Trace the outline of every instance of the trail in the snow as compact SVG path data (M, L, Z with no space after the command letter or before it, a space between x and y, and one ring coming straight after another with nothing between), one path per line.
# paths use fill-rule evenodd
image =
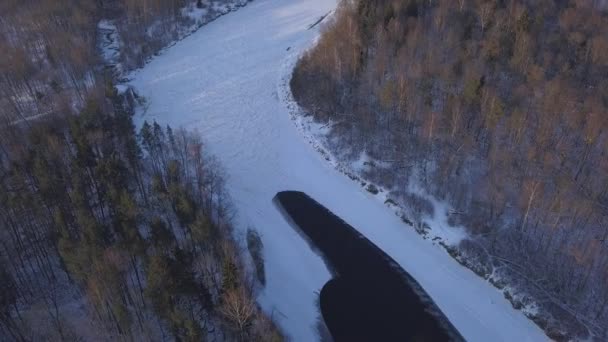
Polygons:
M500 292L452 259L445 251L425 241L413 230L402 223L393 213L345 176L338 172L317 153L296 130L278 88L299 54L310 45L318 33L318 27L309 30L310 25L336 6L335 0L257 0L244 8L215 21L156 57L144 68L131 75L131 83L148 101L147 112L137 120L155 120L160 123L199 131L207 143L207 148L221 160L228 174L227 186L237 209L239 230L251 225L262 233L267 274L267 286L258 301L296 341L312 341L316 339L315 323L318 315L315 303L317 293L330 277L324 263L290 227L272 203L273 196L281 190L300 190L305 191L339 216L348 221L393 258L420 283L466 339L473 341L535 341L547 339L542 331L506 301Z

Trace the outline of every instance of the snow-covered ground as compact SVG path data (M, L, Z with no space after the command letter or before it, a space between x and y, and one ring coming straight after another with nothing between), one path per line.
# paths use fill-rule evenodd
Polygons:
M299 53L311 45L318 33L318 26L309 31L308 27L336 6L335 0L257 0L244 8L215 21L162 53L142 69L132 74L131 85L148 100L146 112L137 116L138 121L148 120L199 131L206 141L208 150L220 158L228 174L227 186L236 206L238 229L254 226L262 234L267 274L267 284L258 301L280 324L295 341L312 341L316 339L315 323L318 315L315 303L317 293L330 276L323 262L288 224L272 203L273 196L280 190L303 190L351 224L390 255L421 284L468 341L541 341L547 339L543 332L520 312L515 310L499 291L451 258L445 250L424 239L402 221L384 204L340 172L310 145L290 118L290 111L282 93L284 84Z

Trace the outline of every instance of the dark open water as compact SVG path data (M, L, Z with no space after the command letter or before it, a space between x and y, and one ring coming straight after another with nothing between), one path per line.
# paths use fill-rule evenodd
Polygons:
M417 282L390 257L351 226L304 193L292 191L285 191L277 194L274 200L285 217L292 225L324 259L334 277L322 289L320 299L321 309L324 320L336 342L369 341L464 341L463 338Z

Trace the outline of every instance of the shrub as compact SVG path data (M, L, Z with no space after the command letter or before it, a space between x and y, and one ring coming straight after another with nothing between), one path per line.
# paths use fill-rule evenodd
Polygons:
M263 286L266 282L265 277L265 272L263 252L263 244L258 232L256 230L249 228L247 231L247 245L248 249L253 261L255 269L255 273L257 278Z
M369 184L366 188L367 191L375 195L378 194L379 191L377 187L373 184Z

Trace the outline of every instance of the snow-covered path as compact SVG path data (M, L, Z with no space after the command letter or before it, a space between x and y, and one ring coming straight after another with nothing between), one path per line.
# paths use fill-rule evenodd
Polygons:
M133 73L131 83L148 101L147 113L137 120L156 120L160 123L200 131L211 153L219 157L228 173L228 188L238 211L238 227L243 229L250 225L258 229L263 236L268 285L258 300L295 341L312 341L316 340L315 323L317 316L315 301L318 292L330 276L323 262L285 221L270 200L279 190L302 190L350 223L389 254L420 282L465 338L471 341L532 341L547 340L542 331L507 302L499 291L452 259L445 251L424 240L401 221L387 208L354 182L335 170L307 142L297 130L279 93L281 81L289 72L297 55L311 44L318 32L318 28L307 30L310 25L336 6L336 0L256 0L246 7L213 22L158 56L143 69Z

